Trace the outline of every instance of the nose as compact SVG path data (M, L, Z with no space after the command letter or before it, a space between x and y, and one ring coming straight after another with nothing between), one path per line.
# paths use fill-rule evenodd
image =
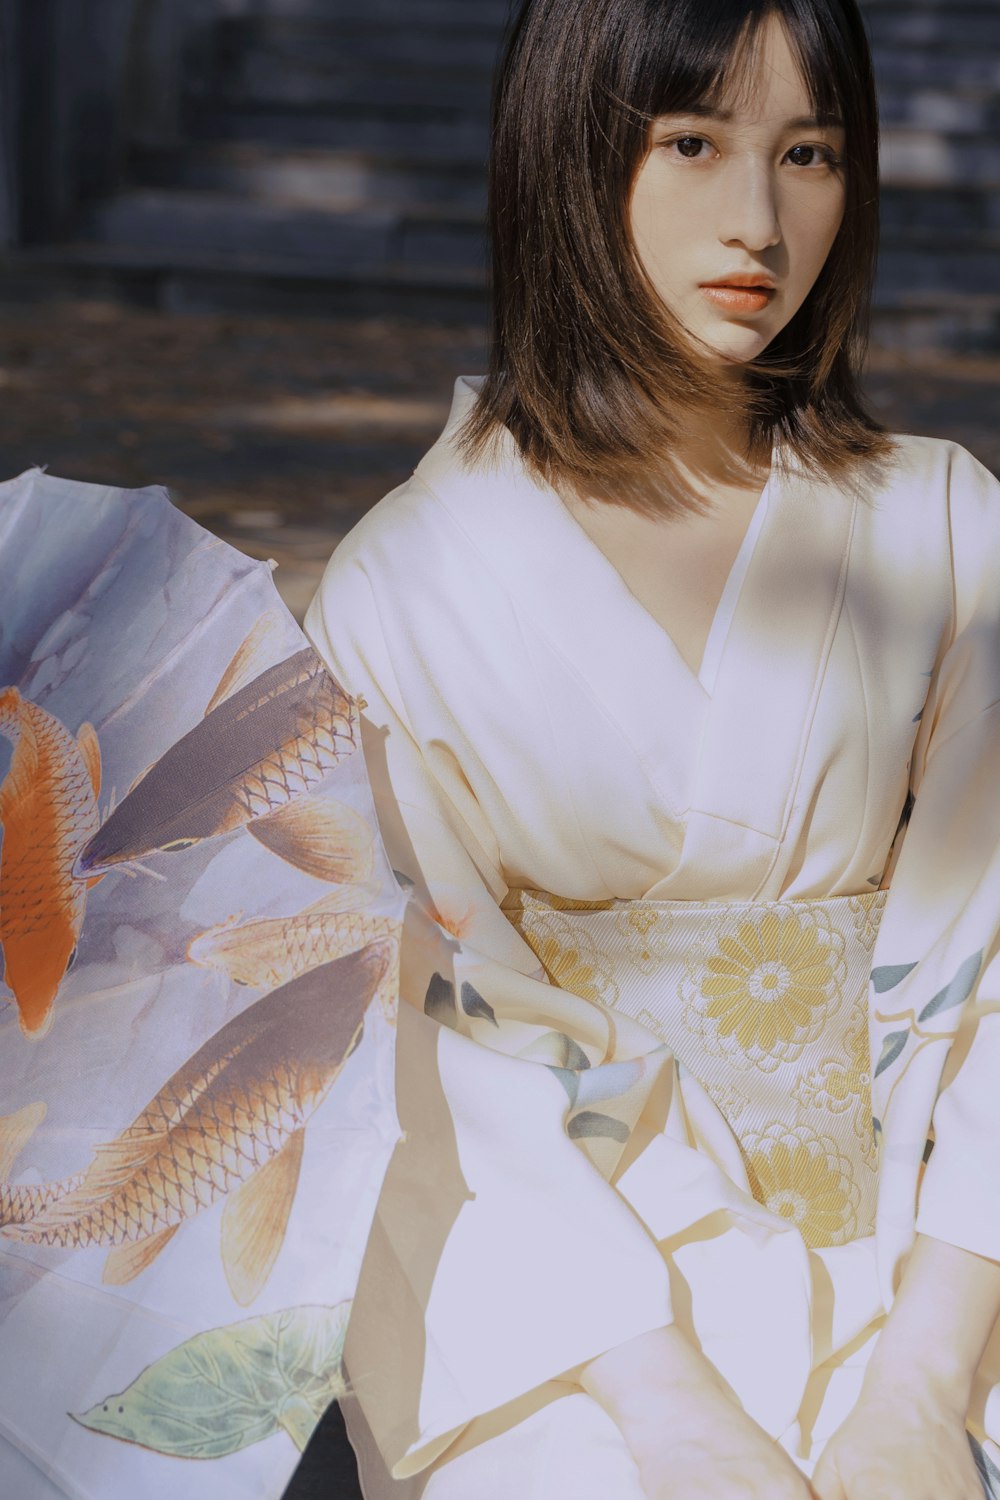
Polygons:
M733 163L737 170L727 174L720 211L719 236L721 242L728 245L737 245L756 253L779 244L782 237L778 207L778 192L769 163L762 161L748 162L744 159Z

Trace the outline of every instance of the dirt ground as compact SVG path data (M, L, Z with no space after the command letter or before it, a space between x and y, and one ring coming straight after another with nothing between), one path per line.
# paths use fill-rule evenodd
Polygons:
M374 320L336 321L164 314L95 301L0 307L0 479L37 464L60 476L133 487L160 482L187 514L253 557L276 559L275 583L299 620L334 545L367 508L406 477L446 420L455 378L484 370L486 339L481 327L443 327ZM874 350L867 382L877 416L894 430L949 437L963 443L1000 475L1000 361L901 356Z

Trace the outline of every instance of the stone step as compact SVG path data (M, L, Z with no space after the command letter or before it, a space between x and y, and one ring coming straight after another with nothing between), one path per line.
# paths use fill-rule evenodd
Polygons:
M219 68L216 80L207 84L202 94L223 107L319 111L346 107L395 112L417 107L442 117L472 116L485 120L489 114L492 66L450 64L436 67L375 57L360 61L331 47L329 55L285 57L273 52L246 55Z
M471 25L467 19L443 26L389 25L370 16L355 21L305 20L285 17L232 18L216 24L197 50L197 59L216 68L216 80L227 81L230 74L258 70L268 79L276 68L320 71L350 64L376 64L445 74L471 69L488 73L495 65L502 35L500 28Z
M1000 88L979 88L959 87L948 89L934 85L884 83L879 90L880 115L883 127L902 126L969 135L988 135L994 140L1000 132Z
M1000 49L1000 7L971 5L967 0L960 0L955 5L878 9L866 11L866 18L873 47L911 47L930 48L937 52L976 53L979 49Z
M880 307L947 304L955 297L1000 298L1000 233L990 233L956 239L948 233L933 234L924 231L905 234L887 233L882 238L876 279L875 302Z
M1000 350L1000 298L954 297L933 305L923 305L912 299L908 303L875 308L872 321L872 342L881 348L926 357L929 351L941 351L953 355L996 357Z
M226 0L225 9L229 17L282 22L289 19L327 25L369 20L388 25L396 24L412 28L464 26L500 32L506 24L512 9L512 0L281 0L279 5L263 3L259 0Z
M396 109L377 107L367 110L357 107L322 112L252 109L225 109L209 104L190 111L187 122L190 137L197 141L253 143L285 148L350 149L392 154L404 146L408 158L427 162L478 163L484 172L489 148L488 120L460 115L453 117L409 106Z
M375 279L394 268L431 269L446 277L456 270L485 273L484 232L481 217L458 209L423 206L366 205L327 211L221 193L133 189L92 205L82 221L79 237L97 247L116 247L157 257L162 262L214 266L227 259L235 275L244 267L315 276L369 273Z
M915 189L889 186L883 188L881 199L882 230L884 235L918 232L945 233L957 239L991 233L1000 233L1000 187L990 191L959 187L942 189Z
M985 12L992 14L995 9L995 0L958 0L958 4L949 4L949 0L860 0L861 9L866 16L875 13L898 12L964 13ZM291 0L282 0L286 7L291 4Z
M451 206L465 213L484 216L486 207L486 175L481 161L438 161L362 150L309 148L290 150L247 142L178 148L149 148L133 151L128 171L132 182L151 188L219 192L265 199L272 202L325 209L370 204Z
M232 254L212 256L199 249L185 252L171 246L136 246L70 241L0 252L0 300L21 305L44 299L110 300L172 312L337 318L401 318L422 323L463 324L483 328L489 316L487 278L480 269L410 264L375 267L368 261L317 270L299 261Z
M996 46L984 50L950 51L944 48L931 49L915 46L892 45L888 47L873 47L873 59L880 88L928 87L945 90L960 89L979 89L996 92L1000 89L1000 52Z
M891 125L882 131L882 178L886 185L929 188L948 187L991 189L1000 185L1000 136L984 134L965 134Z

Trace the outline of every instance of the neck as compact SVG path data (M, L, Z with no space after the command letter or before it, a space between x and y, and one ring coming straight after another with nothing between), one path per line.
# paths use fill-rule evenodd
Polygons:
M720 488L747 489L766 482L767 467L747 459L748 435L746 423L739 414L723 410L695 412L685 415L683 437L675 449L675 460L680 471L690 483L695 492L703 492L708 496L717 495Z

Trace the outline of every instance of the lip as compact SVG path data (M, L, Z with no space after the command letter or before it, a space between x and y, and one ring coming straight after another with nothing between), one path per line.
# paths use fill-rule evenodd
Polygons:
M761 312L766 309L775 293L774 284L769 279L759 276L742 275L710 283L700 284L705 297L723 311L738 316L746 316Z
M700 284L703 288L718 287L726 287L772 291L776 290L776 284L773 278L766 273L759 272L743 273L736 272L730 275L724 275L712 281Z

